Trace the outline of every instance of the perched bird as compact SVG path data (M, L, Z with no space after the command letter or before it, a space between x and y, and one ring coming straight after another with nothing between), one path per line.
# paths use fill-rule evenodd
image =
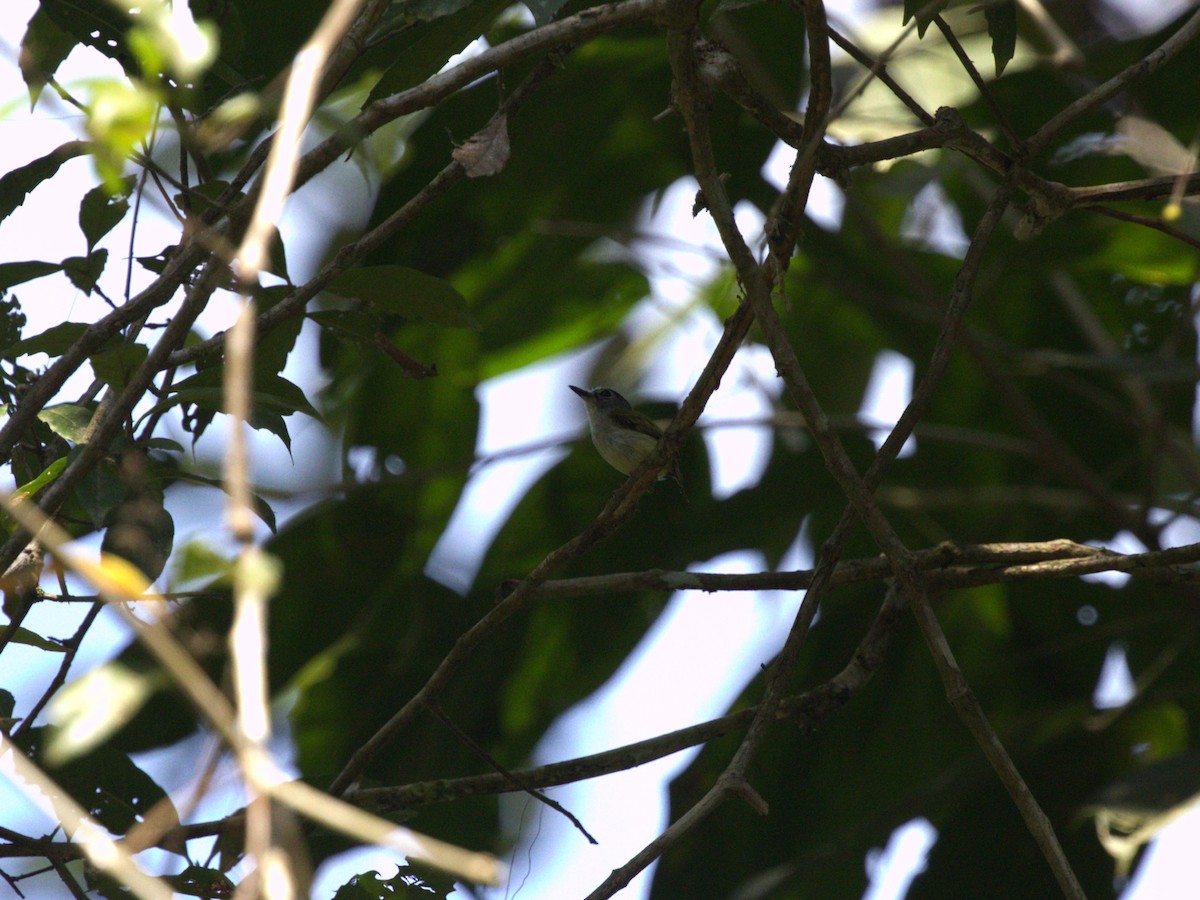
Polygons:
M649 417L636 411L622 395L610 388L600 387L590 391L570 384L570 389L583 399L586 407L592 440L602 458L621 473L628 475L654 448L664 433ZM679 460L672 459L669 465L659 476L660 480L670 475L683 490Z
M44 552L39 542L35 539L27 545L0 578L0 589L4 593L3 610L11 621L19 622L39 596L39 582L44 564Z

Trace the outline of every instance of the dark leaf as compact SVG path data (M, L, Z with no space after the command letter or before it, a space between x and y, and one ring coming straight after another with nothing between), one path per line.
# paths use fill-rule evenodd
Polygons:
M283 417L299 412L319 419L319 415L296 385L278 375L261 375L255 376L252 397L252 412L248 422L253 428L273 432L290 448L290 438ZM180 405L190 408L187 418L196 418L202 432L214 415L224 411L223 367L217 366L198 372L175 385L167 399L161 401L145 413L143 418Z
M129 74L138 74L138 66L127 47L125 37L131 26L130 18L122 13L118 6L102 0L41 0L40 9L49 16L58 27L77 41L120 63Z
M0 354L4 358L12 359L24 355L43 353L55 358L63 353L84 334L88 327L85 323L63 322L33 337L24 339L5 348Z
M98 378L118 393L124 389L130 377L147 357L149 351L146 346L138 343L123 343L94 355L90 359L93 370Z
M63 260L62 269L73 284L80 290L89 295L92 293L106 263L108 255L107 249L101 248L84 257L70 257Z
M127 497L112 513L101 546L101 553L115 554L133 565L152 583L161 574L171 553L175 529L172 517L164 507L161 495L153 491L143 491Z
M459 3L461 8L456 12L432 22L415 25L404 7L393 7L394 19L387 31L401 31L389 45L394 48L394 59L370 93L364 105L416 85L437 71L451 55L461 50L478 35L509 5L507 0L478 0L472 3Z
M0 177L0 221L6 218L23 203L29 193L43 182L53 177L65 162L88 152L87 144L81 141L71 141L61 145L52 152L25 165L10 171Z
M218 870L197 865L189 865L177 875L164 876L164 880L168 882L176 893L208 899L234 896L236 886L224 873Z
M123 753L102 745L83 756L63 765L50 768L49 773L59 787L76 801L103 826L115 834L124 834L141 818L147 815L159 803L172 803L165 792ZM36 761L40 758L48 736L46 728L34 727L15 742Z
M78 43L76 38L58 26L40 6L29 21L22 39L18 61L24 81L30 93L31 109L35 106L45 85Z
M160 274L164 271L172 256L178 249L177 245L170 245L157 254L152 256L148 256L136 257L138 263L148 270L156 274Z
M1003 73L1004 69L1015 53L1017 34L1017 13L1015 0L999 0L984 4L984 11L992 44L992 51L995 63L995 71L997 78Z
M903 23L907 24L913 16L917 16L918 28L918 36L923 37L926 30L936 16L946 9L949 4L949 0L912 0L904 0Z
M19 284L57 272L63 269L65 264L36 261L22 261L0 264L0 291L6 291L15 285Z
M111 192L106 185L101 185L89 191L82 200L79 211L79 224L87 240L87 247L89 255L98 241L102 238L123 219L129 208L128 198L136 182L134 175L120 180L121 190L116 193Z
M445 280L403 266L383 265L351 269L338 276L327 288L330 293L350 299L365 301L380 311L451 327L463 327L479 330L479 324L467 307L466 299Z

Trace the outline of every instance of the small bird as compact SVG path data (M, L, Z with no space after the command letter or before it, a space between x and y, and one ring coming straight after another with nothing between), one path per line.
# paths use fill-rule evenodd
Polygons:
M591 391L569 384L570 389L584 400L587 412L592 440L602 458L621 473L628 475L654 448L664 433L648 416L634 410L623 396L610 388L599 387ZM670 475L683 490L680 467L677 459L672 459L669 465L659 476L659 481Z

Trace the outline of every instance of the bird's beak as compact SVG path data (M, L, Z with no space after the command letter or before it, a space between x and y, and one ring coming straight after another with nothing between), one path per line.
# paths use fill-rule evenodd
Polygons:
M592 394L592 392L573 385L569 385L570 389L582 398L586 400L590 398Z

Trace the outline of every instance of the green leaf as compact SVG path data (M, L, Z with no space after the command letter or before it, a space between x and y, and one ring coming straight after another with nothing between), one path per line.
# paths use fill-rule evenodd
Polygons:
M86 323L63 322L31 338L27 338L10 345L0 352L0 357L10 359L25 355L44 353L52 357L60 356L77 340L81 337L88 327Z
M935 0L931 2L927 0L904 0L904 9L902 22L906 25L913 16L917 16L919 37L923 37L926 30L932 22L949 4L949 0Z
M35 106L45 85L78 43L76 39L57 25L43 8L39 8L30 19L21 42L21 50L18 56L18 63L31 100L31 109Z
M452 327L465 327L480 331L480 325L468 309L466 300L454 287L444 280L407 267L391 265L383 265L351 269L338 276L327 288L329 292L342 297L364 301L384 312Z
M18 497L26 498L30 497L43 487L57 478L65 468L68 459L64 456L54 461L48 466L36 477L30 481L18 487L15 493Z
M262 336L255 347L254 366L256 377L266 377L276 375L282 371L293 348L303 325L303 317L298 315L281 322L269 332ZM293 292L289 285L277 285L272 287L255 289L254 295L259 314L266 313Z
M73 404L59 404L43 408L38 414L38 418L48 426L57 434L67 440L77 444L82 443L93 414L88 408Z
M1015 53L1017 33L1017 13L1015 0L1000 0L985 4L984 9L989 35L992 41L992 51L995 63L995 73L998 78Z
M299 412L320 420L320 416L298 386L276 374L256 373L251 399L252 409L248 424L259 430L265 430L277 435L290 450L290 437L283 417ZM154 406L143 415L142 419L179 405L194 409L185 419L194 422L189 429L198 436L217 413L224 412L223 365L202 370L178 383L167 398Z
M129 207L128 198L134 187L136 179L133 175L120 180L121 191L113 193L106 184L95 187L84 196L79 209L79 223L87 241L88 254L92 252L96 243L121 221L128 211Z
M64 645L41 636L30 630L19 626L12 638L14 642L34 647L46 651L60 653L67 649Z
M193 539L184 546L178 555L171 574L171 583L174 590L198 590L210 587L216 582L228 579L232 571L233 561L214 550L200 539Z
M90 361L96 377L119 393L125 388L131 376L147 357L149 351L145 345L134 342L121 344L91 356Z
M43 756L50 766L59 766L88 752L102 743L133 717L151 695L164 685L164 675L139 673L118 662L113 661L91 670L62 689L51 701L48 708L49 719L55 724L49 730Z
M85 257L70 257L63 260L62 269L74 285L86 294L90 295L94 289L97 281L102 273L108 257L108 250L103 248L90 253Z
M70 141L61 145L46 155L18 168L11 170L0 178L0 221L2 221L24 202L28 194L43 182L53 177L64 163L69 160L87 153L87 144L81 141Z
M16 285L48 275L63 270L64 264L39 261L20 261L0 264L0 292L6 291Z
M110 459L105 458L82 478L73 492L94 528L102 528L113 510L125 499L127 488L114 462ZM68 456L72 460L81 449L76 446Z
M184 449L180 443L172 439L160 437L154 437L145 442L146 449L157 449L170 451L178 453L182 453Z

